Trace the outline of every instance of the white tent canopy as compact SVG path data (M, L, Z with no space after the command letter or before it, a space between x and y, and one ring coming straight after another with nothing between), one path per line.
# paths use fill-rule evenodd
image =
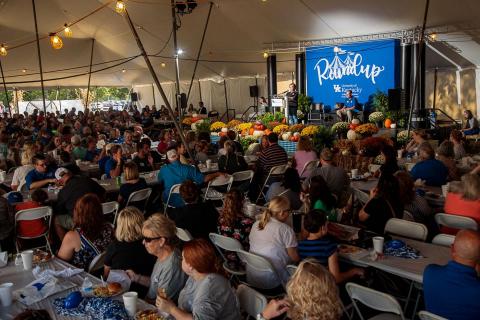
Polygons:
M266 65L261 53L273 42L286 42L293 43L304 40L338 38L404 30L414 28L422 24L425 2L415 0L361 0L344 4L333 0L216 0L214 4L197 73L196 79L211 79L216 83L222 83L224 78L253 77L266 74ZM67 38L60 32L65 46L60 50L51 49L48 38L41 40L41 48L45 86L86 86L88 76L67 77L88 73L91 39L95 39L93 71L120 63L122 59L138 55L139 51L125 19L114 11L115 2L110 0L36 0L40 37L59 30L66 23L70 23L90 13L104 4L109 5L72 26L73 38ZM40 83L31 0L0 0L0 43L7 45L8 55L1 58L8 87L38 87ZM477 0L459 0L454 3L447 0L435 0L430 2L427 28L450 26L454 33L439 34L440 46L447 43L447 55L456 54L463 67L480 66L479 42L480 32L478 22L480 7ZM161 82L172 82L175 78L172 41L170 35L172 30L170 0L125 0L127 8L148 53L159 56L151 59ZM185 52L180 63L180 79L188 82L192 76L196 56L210 4L205 0L198 0L198 6L191 14L181 16L181 26L178 32L178 44ZM92 75L92 86L120 86L149 85L153 82L141 56L131 61ZM278 55L277 71L284 74L284 79L290 79L294 66L293 59L295 50ZM106 64L102 63L113 60L118 61ZM166 63L165 68L160 67L162 62Z

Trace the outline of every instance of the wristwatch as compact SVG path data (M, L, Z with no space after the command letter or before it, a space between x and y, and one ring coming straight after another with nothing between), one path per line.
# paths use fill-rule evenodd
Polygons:
M258 315L257 313L256 320L268 320L261 314L263 313L259 313Z

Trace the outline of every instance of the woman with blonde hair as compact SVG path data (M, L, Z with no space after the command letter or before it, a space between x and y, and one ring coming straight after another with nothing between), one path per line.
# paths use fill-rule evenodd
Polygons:
M133 192L141 190L147 188L148 186L144 178L140 178L138 168L135 162L131 161L125 164L123 169L125 181L121 186L119 192L118 200L119 204L123 207L126 203L128 199Z
M25 183L25 177L30 171L34 169L32 162L33 157L35 154L35 145L30 142L26 142L23 147L23 150L21 154L21 166L15 169L11 185L12 190L15 191L18 189L20 190Z
M153 302L157 295L159 289L171 300L176 301L180 292L184 285L186 280L186 276L181 268L182 260L180 252L176 247L178 242L176 234L176 227L173 221L162 214L156 213L149 217L143 224L142 231L143 243L148 253L156 257L157 259L154 266L153 271L150 276L141 275L130 269L126 271L132 282L145 286L149 288L146 297L147 300Z
M480 225L480 175L468 173L462 176L459 190L450 189L445 199L444 212L450 214L469 217L475 220ZM452 229L442 230L442 232L453 234L456 232Z
M302 173L304 166L309 162L317 159L317 153L313 150L313 146L311 140L308 136L301 136L297 145L297 149L293 156L293 162L292 167L296 169L301 178L305 178L310 176L311 170L308 170Z
M268 320L277 317L286 312L291 320L303 320L307 319L324 320L335 320L340 319L342 312L342 308L338 289L334 279L327 269L314 259L306 259L300 263L296 271L290 280L287 285L287 298L280 300L272 299L257 319L263 319Z
M155 258L147 252L145 247L142 243L143 239L142 230L142 226L144 222L144 214L134 207L130 206L122 210L118 215L116 223L115 238L113 242L108 247L106 251L104 270L104 278L107 280L110 270L132 270L136 273L141 275L148 276L152 273L153 266L155 263ZM147 289L145 286L138 286L135 291L139 290L145 294Z
M269 260L276 270L276 273L267 272L255 270L247 267L247 277L254 286L264 289L274 289L288 281L289 276L286 270L286 266L291 263L297 263L300 259L297 250L297 242L295 233L291 226L286 223L290 215L290 204L287 198L280 196L272 198L267 209L263 213L260 221L255 222L249 236L250 248L250 252L261 256Z
M405 150L407 154L411 155L415 155L422 144L427 143L428 136L425 130L419 129L418 130L414 130L412 133L412 138L410 142L406 145Z

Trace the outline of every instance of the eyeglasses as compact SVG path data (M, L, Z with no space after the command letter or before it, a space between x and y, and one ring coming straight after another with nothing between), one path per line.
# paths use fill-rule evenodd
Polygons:
M143 237L143 241L146 243L149 243L155 240L158 240L162 238L166 238L162 236L158 237L152 237L154 238L147 237Z

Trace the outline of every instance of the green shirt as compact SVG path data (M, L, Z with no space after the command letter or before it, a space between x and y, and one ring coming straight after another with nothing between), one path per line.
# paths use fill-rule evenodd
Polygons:
M317 200L314 204L313 209L318 209L323 211L327 214L327 218L329 221L333 221L336 222L337 220L337 216L336 212L334 208L328 207L320 200Z

